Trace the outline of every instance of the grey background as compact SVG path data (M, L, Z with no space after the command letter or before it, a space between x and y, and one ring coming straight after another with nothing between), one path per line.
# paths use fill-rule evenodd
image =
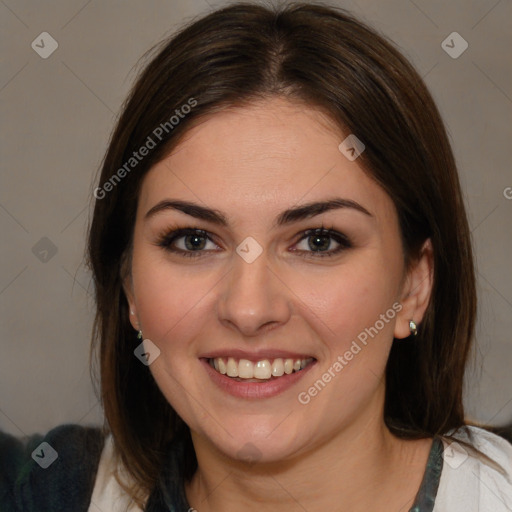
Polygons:
M33 0L0 0L2 63L0 82L3 134L1 152L0 222L2 235L0 277L0 314L2 322L0 369L0 429L17 435L44 432L61 423L100 424L103 415L92 390L88 368L88 353L93 307L90 277L83 266L84 241L94 180L118 111L136 74L134 66L145 51L191 18L228 3L200 0L104 1L92 0L37 2ZM393 39L424 77L446 121L459 166L477 258L479 301L476 358L468 373L466 399L468 417L499 425L512 420L512 345L512 274L510 270L512 201L503 192L512 185L510 148L512 101L510 54L511 0L452 1L400 0L339 1L329 3L346 8ZM442 49L441 42L455 30L469 43L469 48L455 60ZM45 30L58 42L58 48L47 60L40 57L30 45Z

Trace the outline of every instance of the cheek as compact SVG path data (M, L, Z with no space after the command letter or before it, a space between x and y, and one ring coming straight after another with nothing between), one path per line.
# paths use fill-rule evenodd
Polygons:
M307 403L312 417L325 415L325 404L341 404L329 409L327 416L332 424L343 421L355 413L374 395L381 384L393 338L393 330L398 304L395 300L396 276L391 269L386 269L379 257L362 259L359 263L352 263L323 279L309 281L309 295L305 282L302 290L305 304L303 314L319 336L324 346L323 361L317 373L304 381L299 398L301 404Z
M187 271L153 256L137 258L134 254L132 271L135 296L137 297L137 310L144 336L152 340L163 350L167 349L172 342L173 350L192 337L199 327L201 320L205 318L204 308L208 298L208 294L214 286L216 281L211 274Z
M386 269L383 261L377 253L370 252L365 258L354 259L350 264L340 266L337 271L326 274L320 278L301 281L299 296L304 297L305 311L309 311L310 320L318 325L324 334L323 339L329 340L333 349L342 349L360 334L378 322L378 327L385 337L391 332L394 315L394 310L387 315L386 319L391 321L382 323L379 319L391 308L395 300L396 278L392 269Z

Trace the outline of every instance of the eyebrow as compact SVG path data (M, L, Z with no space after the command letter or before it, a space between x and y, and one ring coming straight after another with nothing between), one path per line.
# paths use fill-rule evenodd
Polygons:
M358 203L350 199L338 198L333 198L327 200L308 203L288 209L279 214L274 223L274 227L286 225L305 219L313 217L325 212L336 209L349 208L362 213L370 217L374 217L368 210ZM222 226L227 227L229 224L227 218L221 211L201 206L192 202L180 200L164 199L151 208L145 215L144 219L147 220L159 213L169 210L178 210L190 216Z

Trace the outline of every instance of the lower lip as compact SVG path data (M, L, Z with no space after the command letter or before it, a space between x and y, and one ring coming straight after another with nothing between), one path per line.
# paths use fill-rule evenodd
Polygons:
M238 381L217 372L209 363L207 359L200 359L210 377L222 390L235 397L250 399L268 398L278 395L294 385L316 364L316 360L311 363L301 370L268 381L256 382L248 382Z

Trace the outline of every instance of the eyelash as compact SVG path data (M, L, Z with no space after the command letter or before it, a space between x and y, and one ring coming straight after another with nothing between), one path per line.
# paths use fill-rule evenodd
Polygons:
M330 228L328 229L323 226L319 228L310 229L303 232L301 238L296 242L297 244L303 240L313 236L326 236L334 240L340 244L339 247L328 252L318 251L294 251L300 256L306 259L332 257L344 250L352 247L352 243L347 236ZM202 250L192 251L185 251L181 249L175 249L170 246L175 241L188 235L194 235L206 238L212 242L215 243L207 232L199 228L178 228L174 230L162 232L157 240L156 245L161 247L168 251L188 258L201 257L201 253L206 252ZM314 254L312 256L303 253Z

